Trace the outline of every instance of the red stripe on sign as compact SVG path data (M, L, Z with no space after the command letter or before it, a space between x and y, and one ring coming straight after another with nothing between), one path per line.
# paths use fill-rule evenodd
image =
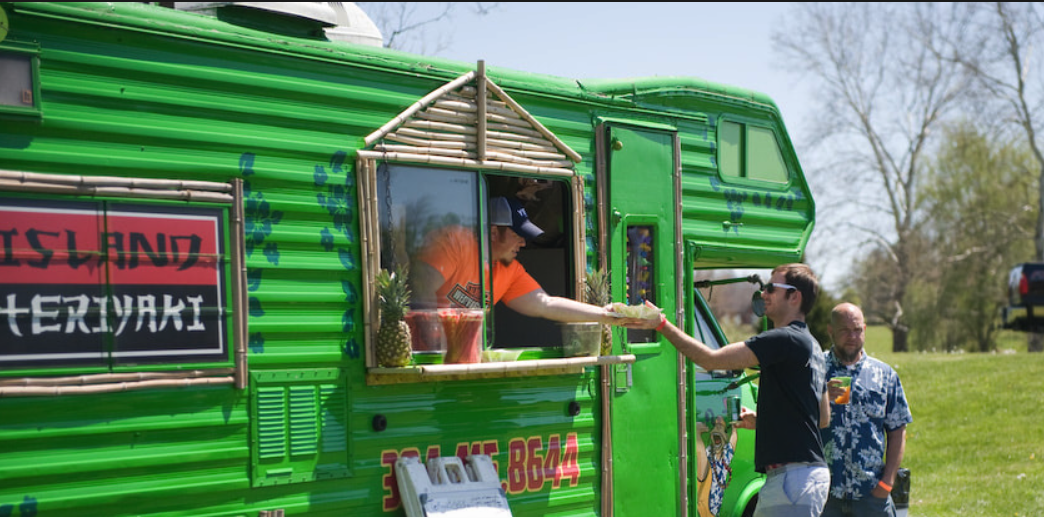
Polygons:
M104 270L101 266L101 248L100 241L104 220L100 212L84 210L54 210L23 208L0 211L0 284L98 284L104 282Z
M220 264L219 229L220 219L216 216L162 212L111 212L104 216L100 211L76 209L42 209L9 206L0 212L0 284L101 284L108 279L115 285L215 285L219 283L218 270Z
M216 218L194 215L130 215L126 213L109 213L107 220L108 227L107 242L109 249L109 272L113 284L122 285L142 284L159 285L214 285L218 283L217 270L219 266L218 243L218 222Z

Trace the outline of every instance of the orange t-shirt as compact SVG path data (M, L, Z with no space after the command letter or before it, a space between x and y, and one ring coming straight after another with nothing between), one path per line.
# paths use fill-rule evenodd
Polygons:
M447 307L481 308L482 290L479 284L479 263L478 242L472 230L463 227L452 226L434 231L428 237L428 244L420 255L420 259L439 271L446 282L435 292L439 307ZM494 305L502 300L507 302L541 288L517 260L506 266L497 260L494 264L492 279L492 301Z

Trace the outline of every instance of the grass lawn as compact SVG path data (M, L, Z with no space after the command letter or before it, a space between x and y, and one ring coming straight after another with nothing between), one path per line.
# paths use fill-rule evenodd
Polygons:
M911 491L910 516L1044 516L1044 366L1044 353L1026 353L1025 334L1012 332L1004 335L997 354L891 353L891 332L880 326L868 330L866 347L871 355L892 365L899 373L915 420L907 429L907 441L903 467L911 469Z

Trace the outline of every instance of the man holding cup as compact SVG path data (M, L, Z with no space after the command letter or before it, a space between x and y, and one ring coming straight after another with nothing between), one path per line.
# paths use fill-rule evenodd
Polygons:
M905 449L905 428L913 419L898 375L890 366L867 355L864 350L866 326L861 308L849 303L841 303L832 310L828 332L833 342L832 348L825 353L829 395L831 400L830 425L824 434L824 452L831 471L830 491L822 516L896 516L896 510L890 494Z

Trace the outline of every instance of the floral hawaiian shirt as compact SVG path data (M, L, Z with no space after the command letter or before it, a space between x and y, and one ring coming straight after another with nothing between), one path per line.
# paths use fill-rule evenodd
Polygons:
M831 473L830 493L832 497L857 499L868 497L880 479L883 470L887 431L894 431L912 422L912 416L898 375L889 365L868 356L864 351L861 360L850 366L845 366L835 359L832 350L825 353L828 379L838 376L852 376L850 403L841 405L831 403L830 429L825 430L824 451Z
M718 516L722 504L724 499L724 494L729 482L731 474L731 464L734 454L734 448L729 442L723 445L724 450L721 458L717 459L713 454L708 454L708 459L711 467L713 484L712 483L709 499L709 506L714 515Z

